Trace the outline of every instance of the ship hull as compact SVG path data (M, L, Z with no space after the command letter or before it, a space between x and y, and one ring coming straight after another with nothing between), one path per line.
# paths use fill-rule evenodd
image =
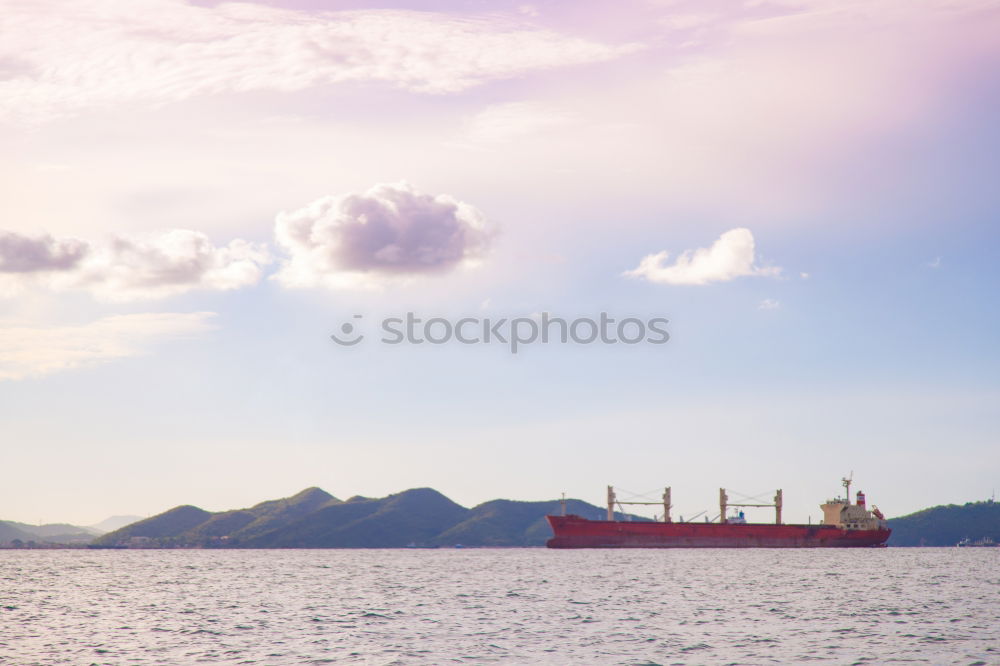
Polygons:
M546 543L548 548L761 548L870 547L883 546L891 533L890 529L862 530L846 530L827 525L726 524L712 523L685 523L594 521L575 516L547 516L555 536Z

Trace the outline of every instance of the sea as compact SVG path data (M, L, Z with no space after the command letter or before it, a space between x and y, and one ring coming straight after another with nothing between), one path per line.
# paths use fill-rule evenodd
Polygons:
M526 549L295 550L74 550L0 551L0 664L276 664L630 664L1000 664L1000 549L630 550L552 550Z

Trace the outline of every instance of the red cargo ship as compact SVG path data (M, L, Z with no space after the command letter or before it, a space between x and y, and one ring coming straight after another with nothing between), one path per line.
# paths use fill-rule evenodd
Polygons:
M545 544L550 548L756 548L857 547L883 547L891 532L882 513L874 506L870 512L866 507L864 492L857 492L857 503L850 503L850 479L843 479L847 498L836 498L822 505L824 519L822 524L781 524L782 490L778 490L772 504L751 504L729 503L725 489L720 489L720 512L718 522L671 522L670 487L663 494L663 520L640 522L614 519L615 505L632 504L659 504L659 502L618 502L612 487L608 487L608 520L591 520L574 515L547 516L555 536ZM775 523L747 523L742 511L726 518L727 508L774 507Z

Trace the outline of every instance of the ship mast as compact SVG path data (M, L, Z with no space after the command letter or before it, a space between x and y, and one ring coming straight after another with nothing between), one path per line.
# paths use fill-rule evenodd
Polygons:
M853 470L849 476L842 478L842 483L845 488L845 498L846 504L850 505L851 503L850 487L852 483L853 477Z
M607 486L607 521L614 521L614 510L616 503L623 514L624 512L624 505L660 505L660 502L644 501L622 501L618 499L613 486ZM672 506L671 499L671 487L666 487L662 496L662 504L664 511L663 522L668 523L672 522L670 512ZM627 514L624 520L630 520Z
M725 488L720 488L719 494L720 510L719 522L723 524L727 524L726 512L728 508L735 507L748 507L769 508L773 507L775 510L775 524L781 524L783 501L783 493L781 489L777 490L772 504L749 503L730 503Z

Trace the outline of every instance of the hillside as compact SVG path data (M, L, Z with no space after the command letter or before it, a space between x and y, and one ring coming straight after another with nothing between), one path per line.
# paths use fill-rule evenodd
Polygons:
M211 513L191 505L182 505L146 519L135 522L124 527L96 538L92 543L96 545L107 545L124 544L135 538L156 539L160 545L187 545L187 541L181 537L187 532L194 529L212 517Z
M289 498L265 501L252 507L212 513L190 505L181 506L98 537L92 544L96 547L127 546L152 547L342 548L428 546L542 546L552 534L543 516L561 511L560 501L526 502L495 500L467 510L437 491L429 488L412 489L382 498L354 497L344 502L318 488L309 488ZM567 511L599 518L605 510L578 500L567 500Z
M359 499L345 503L325 506L318 511L284 527L250 541L246 545L258 547L307 547L311 548L400 547L411 545L428 545L439 535L467 515L469 511L433 489L421 488L409 490L380 499Z
M93 542L95 546L129 545L141 540L150 540L154 546L220 546L237 544L286 526L326 505L340 503L335 497L318 488L308 488L290 497L262 502L249 508L212 513L190 505L183 505L100 536Z
M888 546L953 546L962 539L968 537L974 540L984 537L989 537L1000 543L1000 503L988 501L958 505L936 506L902 517L890 519L888 524L893 531Z
M13 542L14 540L26 541L34 539L34 535L18 527L23 524L7 521L0 521L0 543L4 544Z
M8 544L18 541L25 543L29 542L63 544L84 544L92 540L96 532L88 528L65 524L32 525L10 521L0 521L0 544Z
M247 510L255 519L231 535L232 538L245 541L284 527L289 524L313 513L322 508L343 503L339 499L319 488L310 487L289 498L262 502Z

